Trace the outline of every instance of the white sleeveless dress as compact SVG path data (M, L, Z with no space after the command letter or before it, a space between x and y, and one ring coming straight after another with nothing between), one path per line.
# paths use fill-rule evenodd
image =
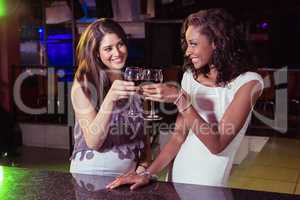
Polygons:
M251 111L243 127L229 145L219 154L212 154L202 142L195 135L191 129L188 135L174 161L172 172L172 181L182 183L196 184L216 186L226 186L228 177L232 166L234 157L239 146L243 138L251 118ZM198 82L194 79L191 71L187 71L183 76L182 83L182 87L192 98L192 104L200 116L209 123L218 123L222 117L227 108L233 100L235 94L241 86L252 80L258 80L263 88L263 80L259 74L252 72L247 72L239 76L231 82L226 87L208 87Z

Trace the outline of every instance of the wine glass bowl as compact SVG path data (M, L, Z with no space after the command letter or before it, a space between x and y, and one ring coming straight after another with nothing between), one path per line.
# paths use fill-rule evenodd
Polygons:
M124 79L128 81L133 81L137 87L138 84L139 85L142 79L142 77L143 69L138 67L128 67L125 69L124 78Z
M135 83L135 86L138 86L141 82L143 78L143 69L138 67L126 67L124 74L124 79L127 81L131 81ZM129 107L128 116L133 117L135 117L139 115L141 113L137 112L137 111L135 106L133 106L134 100L134 95L131 95L129 99Z
M162 83L163 81L163 74L161 69L144 69L143 72L143 80L144 84ZM151 121L160 120L163 118L157 114L156 115L155 107L155 103L154 101L150 101L150 111L144 115L144 119L147 120Z

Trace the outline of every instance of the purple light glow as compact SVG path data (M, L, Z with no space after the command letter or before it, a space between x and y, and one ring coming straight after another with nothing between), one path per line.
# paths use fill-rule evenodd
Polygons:
M261 29L267 29L268 27L268 23L266 22L262 22L260 25Z

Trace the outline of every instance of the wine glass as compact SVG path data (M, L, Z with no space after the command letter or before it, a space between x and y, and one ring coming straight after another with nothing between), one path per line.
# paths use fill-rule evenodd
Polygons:
M124 79L128 81L132 81L134 82L136 86L140 84L142 80L142 75L143 71L142 68L136 67L128 67L125 69L124 78ZM136 107L132 105L134 103L133 98L134 100L134 96L131 96L129 100L129 109L128 114L130 117L134 117L140 114L138 113Z
M163 74L161 69L144 69L143 72L143 82L144 80L145 84L158 83L162 83L163 81ZM145 120L153 121L156 120L160 120L163 118L157 114L156 115L155 108L155 103L154 101L150 101L150 112L144 116Z

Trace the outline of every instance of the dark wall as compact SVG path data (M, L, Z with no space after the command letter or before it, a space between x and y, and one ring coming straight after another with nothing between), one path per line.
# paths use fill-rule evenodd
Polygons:
M295 14L283 15L274 17L272 21L270 35L271 51L271 55L272 65L287 65L291 68L300 68L300 57L299 53L300 45L300 13L293 13Z
M185 19L189 14L202 9L215 8L219 7L227 10L237 19L241 22L253 26L258 26L259 23L266 20L269 24L268 28L263 31L267 34L268 40L263 40L259 39L251 41L251 45L258 64L260 66L281 67L287 65L291 68L300 68L300 56L298 55L300 44L300 1L285 0L285 1L258 0L246 1L235 1L231 0L227 1L212 0L208 1L198 0L175 0L171 3L167 4L163 4L162 1L157 1L156 10L156 19ZM165 53L167 50L165 46L172 42L169 40L176 40L173 38L167 38L163 42L162 39L157 42L153 38L154 43L152 46L156 45L160 47L159 51L164 52L165 56L159 55L155 55L155 51L149 58L156 57L163 59L166 63L168 58L174 57ZM262 30L250 30L250 34L255 34L260 32ZM167 35L167 31L161 29L162 34L161 38L164 38L164 35ZM175 33L170 37L176 37ZM159 32L158 35L153 37L159 38ZM169 50L173 48L170 46Z
M146 22L146 39L147 37L146 44L146 60L147 66L152 67L165 67L173 65L181 65L183 62L183 56L180 43L180 37L181 23L159 22Z

